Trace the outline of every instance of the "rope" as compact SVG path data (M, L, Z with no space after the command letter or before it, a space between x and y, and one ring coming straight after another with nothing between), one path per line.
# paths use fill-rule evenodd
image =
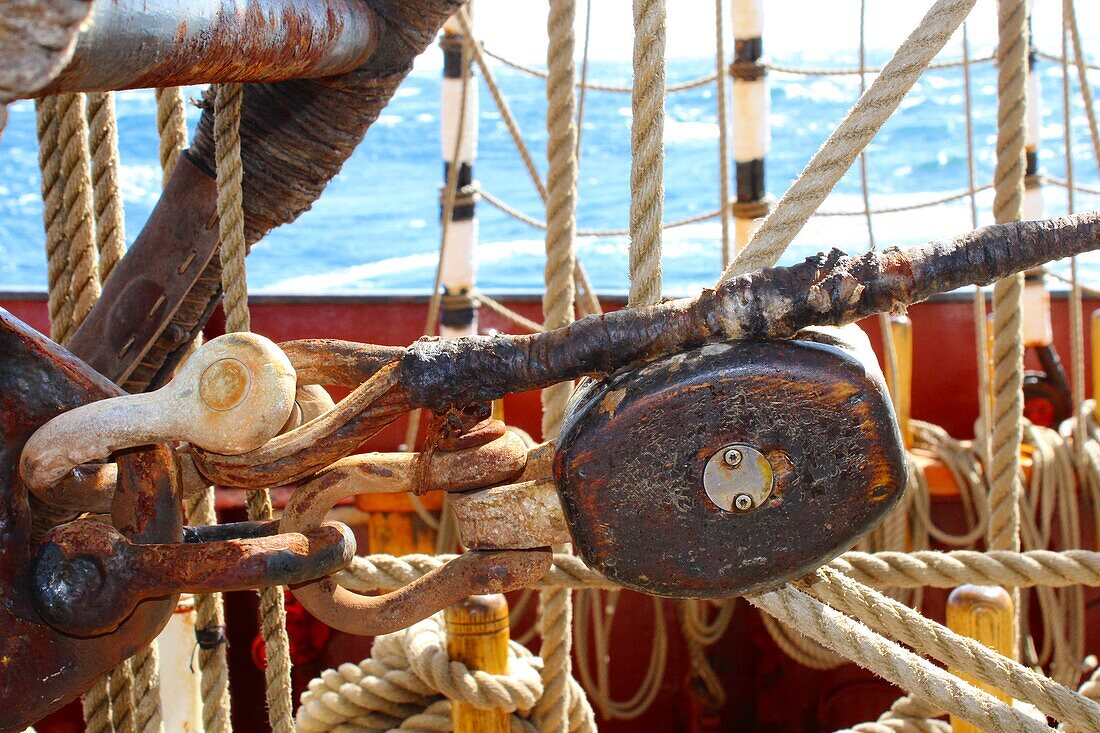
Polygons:
M573 629L576 642L577 671L583 686L605 720L634 720L646 712L652 705L660 691L667 667L668 638L663 599L652 598L654 612L652 641L650 645L650 658L640 685L632 697L624 701L612 700L610 685L611 646L610 641L619 595L619 590L610 591L605 601L601 589L585 589L577 594Z
M60 117L57 138L61 154L60 176L63 182L61 206L64 218L64 234L68 241L68 286L72 309L71 315L60 336L61 343L66 344L100 295L99 265L95 237L94 207L92 196L88 126L85 108L85 94L65 94L59 96L57 110Z
M114 729L111 720L111 709L109 692L111 675L107 673L98 678L95 683L81 698L82 711L86 733L111 733Z
M221 594L195 595L196 632L200 673L203 727L204 733L229 733L232 729L230 713L231 706L226 648L224 633L225 623L224 608ZM188 502L187 513L189 522L194 525L208 525L217 523L214 488L211 486L193 496Z
M719 202L721 228L721 244L722 268L727 267L732 253L730 245L730 212L729 135L727 88L727 67L725 49L725 24L723 18L723 11L726 0L715 0L716 57L716 95L718 134Z
M724 706L728 698L720 678L706 655L706 647L715 644L729 627L736 605L736 598L718 602L718 612L713 622L706 621L707 609L711 602L693 600L683 601L677 605L680 626L689 654L690 670L688 683L691 693L700 698L704 704L715 710Z
M1092 195L1100 195L1100 187L1092 187L1048 175L1044 175L1041 180L1043 184L1047 184L1054 185L1066 188L1071 188L1075 191Z
M118 135L113 93L94 93L87 97L92 163L92 178L97 251L99 255L99 279L104 282L125 251L125 240L123 206L118 183L119 164Z
M1085 400L1085 368L1082 289L1078 278L1077 257L1072 257L1071 265L1070 330L1071 334L1072 392L1074 418L1075 482L1084 488L1088 482L1088 422L1083 407ZM1069 36L1076 28L1076 18L1072 2L1064 2L1062 42L1063 51L1062 74L1065 155L1067 178L1071 185L1067 186L1067 211L1071 213L1075 210L1074 191L1072 184L1074 173L1072 146L1070 87L1067 63ZM1075 589L1070 620L1073 627L1074 647L1070 663L1082 658L1084 643L1084 602L1079 589ZM1095 118L1090 108L1089 120L1094 153L1100 162L1100 149L1097 145ZM1087 76L1082 66L1081 50L1077 47L1075 53L1079 66L1080 78L1084 86L1088 85ZM1080 537L1077 517L1075 512L1073 517L1067 517L1075 526L1078 542ZM1074 485L1069 490L1075 502L1077 497ZM1091 96L1086 98L1091 107ZM1074 674L1071 679L1076 680L1078 675ZM1078 671L1070 669L1071 674Z
M249 331L250 327L245 261L247 250L244 229L242 178L243 170L241 159L239 125L243 87L239 84L222 84L217 87L215 103L215 124L217 191L217 207L220 243L219 254L222 267L223 308L225 312L227 332Z
M867 627L793 588L786 586L773 592L748 598L753 605L869 670L930 703L985 730L997 733L1012 731L1052 731L1049 727L1014 709L891 641L880 636Z
M986 185L977 188L954 192L933 198L908 204L880 207L862 208L858 210L818 210L812 215L820 217L862 217L905 212L934 207L966 198L971 198L976 194L991 189L992 185Z
M462 189L463 193L475 193L488 203L504 213L534 228L546 230L547 223L517 209L493 194L479 187L469 186ZM672 229L721 217L721 209L713 210L662 223L661 229ZM579 229L575 231L575 237L603 237L626 236L630 233L628 228L619 228L615 229Z
M548 169L546 250L547 258L545 271L546 289L543 298L544 325L549 329L565 326L573 320L575 288L573 277L575 265L574 239L576 228L576 183L577 177L574 78L574 43L573 27L575 12L575 0L556 0L551 3L548 19L548 58L549 74L547 88ZM542 390L542 438L548 439L556 436L572 386L565 382Z
M334 730L381 731L452 731L451 701L464 701L479 709L497 709L511 713L511 731L532 733L541 726L537 704L544 691L540 672L544 662L515 641L508 642L508 674L496 675L471 669L447 656L445 631L439 614L420 622L403 631L377 637L372 645L371 656L357 665L343 664L337 669L326 670L310 682L296 714L299 733L320 733ZM573 691L569 733L595 733L594 717L577 682L569 679Z
M511 68L526 74L544 79L548 79L548 71L517 62L494 52L487 48L481 42L482 54L494 59ZM629 94L634 92L634 85L626 85L589 81L583 82L575 81L574 86L579 89ZM667 93L675 93L701 87L715 82L717 74L708 74L669 85L666 90Z
M1048 61L1057 63L1061 63L1067 56L1063 53L1062 55L1053 54L1039 50L1035 51L1038 58ZM1085 68L1090 71L1100 71L1100 65L1086 63Z
M180 154L187 144L187 130L184 95L181 87L169 87L155 89L157 109L156 123L160 141L159 146L159 158L165 185L177 163Z
M47 234L50 268L51 301L63 296L67 305L53 314L51 330L56 338L67 341L99 297L102 282L125 253L123 209L118 181L119 160L117 127L113 95L108 94L64 95L40 107L47 118L40 133ZM162 729L155 641L99 678L81 702L89 731L154 733ZM64 244L49 240L60 236ZM66 265L58 267L63 257Z
M239 128L243 87L239 84L223 84L218 86L215 104L215 135L217 170L217 202L222 270L222 283L227 332L248 331L250 324L245 262L247 251L244 230L242 175ZM259 611L266 658L265 675L268 716L274 733L293 733L293 706L289 641L287 633L283 589L277 585L260 589ZM265 488L248 493L247 514L250 520L269 520L273 515L270 494Z
M835 733L951 733L951 726L949 722L935 719L943 715L942 710L938 710L933 706L912 696L903 696L894 702L889 710L882 714L876 722L862 723Z
M828 567L808 580L808 592L839 611L857 618L875 632L894 638L911 647L918 653L938 660L952 669L966 673L1017 698L1026 700L1051 717L1093 730L1100 730L1100 706L1048 678L993 651L980 642L958 634L885 595L862 585Z
M1019 479L1019 449L1022 433L1020 422L1023 414L1022 388L1023 378L1022 304L1023 278L1022 273L999 282L994 286L993 303L994 324L992 426L992 451L990 477L990 525L986 543L994 550L1020 549L1019 499L1022 489ZM993 212L998 223L1021 219L1022 213L1025 164L1027 13L1025 0L1000 0L998 8L999 38L997 53L998 77L998 123Z
M133 672L134 727L137 733L164 733L164 728L161 714L160 695L160 683L157 647L155 643L149 643L132 658L131 665Z
M51 338L59 343L67 331L72 307L68 292L68 278L65 274L68 267L68 250L69 242L64 233L64 222L62 203L62 186L60 174L61 150L58 144L58 97L52 96L36 100L36 130L39 146L39 165L41 173L41 187L44 206L43 211L49 284L48 305Z
M543 332L545 330L542 325L522 315L498 301L486 295L478 290L474 296L480 304L514 324L527 331L533 333Z
M824 67L789 65L770 62L762 63L769 71L802 76L855 76L861 74L860 66L850 67ZM946 60L928 63L927 70L942 69L961 67L971 64L978 64L991 62L993 58L992 54L967 61L963 58ZM884 68L866 67L862 72L871 75L883 73Z
M1063 0L1063 24L1068 32L1073 46L1075 64L1078 74L1079 85L1086 114L1092 147L1099 169L1100 167L1100 132L1093 103L1092 91L1087 74L1087 66L1082 45L1080 33L1076 15L1075 3L1071 0Z
M135 733L134 708L134 689L133 658L118 665L111 671L109 685L111 720L115 733Z
M555 0L550 3L548 18L547 79L547 169L545 291L543 297L544 325L549 329L565 326L574 319L576 257L575 252L577 181L578 176L574 52L575 0ZM572 595L568 589L549 589L539 593L538 629L542 640L541 654L545 663L542 673L544 692L537 705L538 733L560 733L569 729L571 717L569 713L573 697L571 666ZM543 440L557 436L572 387L570 381L541 390Z
M634 19L634 48L633 52L634 86L632 97L630 201L629 225L630 229L629 258L630 291L629 304L634 305L655 304L661 297L661 276L664 152L663 148L665 77L665 36L666 14L664 0L636 0L633 5Z
M975 0L937 0L916 29L899 48L882 72L834 131L756 231L747 246L737 256L723 274L721 280L775 264L789 243L805 224L862 150L892 113L927 66L973 7Z
M999 585L1006 587L1065 587L1075 585L1100 587L1100 552L1081 550L1050 551L1038 550L1021 552L960 550L947 552L925 550L910 552L886 551L872 553L849 551L826 565L864 584L876 588L951 588L963 584ZM334 576L341 586L360 593L401 588L444 564L457 556L415 554L398 556L384 555L356 556L348 567ZM553 567L532 587L617 588L610 581L588 568L575 556L556 552Z

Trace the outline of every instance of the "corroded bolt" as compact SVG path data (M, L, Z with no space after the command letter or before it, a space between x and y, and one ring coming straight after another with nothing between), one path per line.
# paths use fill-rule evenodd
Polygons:
M736 468L741 465L743 458L742 453L737 448L730 448L724 453L723 458L725 464L731 468Z
M735 508L742 512L752 508L753 504L752 498L747 494L740 494L735 497L733 504Z

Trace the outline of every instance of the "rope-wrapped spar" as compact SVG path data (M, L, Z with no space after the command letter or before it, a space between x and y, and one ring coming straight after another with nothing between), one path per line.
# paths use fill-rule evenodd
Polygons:
M763 0L735 0L733 6L734 58L729 70L733 83L734 162L735 166L736 198L732 209L735 219L735 247L738 252L751 238L753 221L768 214L765 184L765 160L769 141L768 121L769 102L766 78L767 68L762 61Z
M812 325L843 325L877 313L896 311L934 295L968 285L988 285L1011 274L1100 247L1100 211L1044 221L1013 222L978 229L945 242L936 242L904 250L893 248L852 257L836 250L815 256L793 266L765 269L737 277L692 299L671 300L651 306L588 317L553 331L521 336L469 337L451 340L422 340L407 348L402 359L401 382L410 404L443 409L451 405L479 402L588 375L608 373L640 361L688 349L705 342L745 338L787 338Z

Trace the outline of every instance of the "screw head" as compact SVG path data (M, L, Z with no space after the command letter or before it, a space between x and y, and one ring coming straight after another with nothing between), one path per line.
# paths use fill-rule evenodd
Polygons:
M736 468L741 465L743 458L741 451L735 448L731 448L726 450L723 456L723 460L726 465L732 468Z
M740 494L735 497L733 504L736 509L740 511L746 511L752 507L753 503L752 498L746 494Z

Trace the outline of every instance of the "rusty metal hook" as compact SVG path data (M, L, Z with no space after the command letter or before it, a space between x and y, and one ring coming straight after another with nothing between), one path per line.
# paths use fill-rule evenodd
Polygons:
M399 630L471 594L503 592L527 585L543 576L552 562L549 547L503 551L471 551L404 588L379 597L364 597L339 586L331 577L291 587L296 597L317 619L339 630L360 635L375 635ZM411 454L353 456L337 462L297 488L285 508L279 529L284 532L303 532L319 525L329 510L338 502L361 493L402 491L412 489L418 456ZM521 438L510 432L483 445L452 451L439 451L431 454L428 474L432 485L457 492L512 480L521 473L526 465L527 449Z
M353 555L355 543L349 528L339 523L328 523L301 533L278 533L278 522L254 522L218 526L213 534L195 528L184 534L188 542L138 545L131 542L113 527L87 518L54 528L43 538L34 564L35 604L44 620L57 630L75 636L90 636L112 632L143 599L182 593L211 593L299 583L325 576L347 566Z

